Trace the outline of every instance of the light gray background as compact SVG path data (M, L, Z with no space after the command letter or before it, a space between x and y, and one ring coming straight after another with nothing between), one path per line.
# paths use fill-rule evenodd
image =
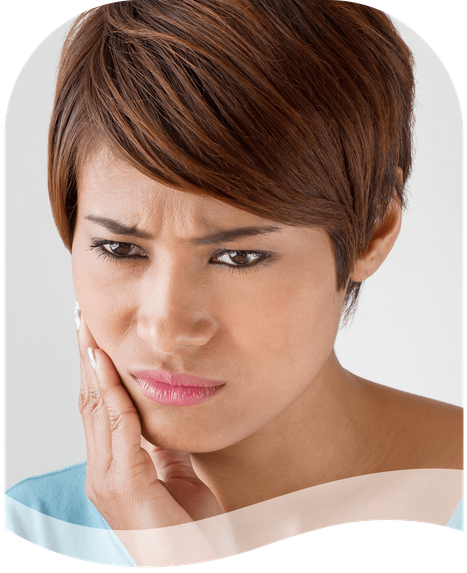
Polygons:
M72 312L75 299L71 277L70 255L63 246L55 229L48 202L46 178L46 152L47 130L53 99L54 83L60 48L70 23L66 23L47 38L32 55L19 76L10 103L7 122L6 277L6 488L26 477L50 471L86 460L85 443L77 403L80 382L79 363ZM450 80L436 55L413 31L396 21L405 40L414 53L417 64L417 102L414 173L408 184L409 208L405 215L401 234L389 258L364 287L357 314L350 327L338 335L336 351L343 366L361 376L400 389L459 405L462 399L461 355L461 225L462 209L461 186L461 122L458 102Z

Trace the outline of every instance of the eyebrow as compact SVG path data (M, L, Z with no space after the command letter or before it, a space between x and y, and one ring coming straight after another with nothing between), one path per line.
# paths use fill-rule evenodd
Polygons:
M248 237L271 233L282 230L280 227L268 225L269 226L250 226L231 229L218 230L214 233L199 238L189 239L191 243L197 245L219 244L224 242L228 242L243 237ZM154 236L147 232L140 229L136 226L128 226L122 223L106 217L102 217L91 214L84 217L87 219L104 227L110 231L117 234L127 236L131 236L144 239L154 239Z

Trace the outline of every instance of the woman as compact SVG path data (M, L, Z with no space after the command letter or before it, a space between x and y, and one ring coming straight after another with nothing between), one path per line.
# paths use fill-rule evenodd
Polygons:
M56 509L28 484L9 496L65 522L113 529L136 564L160 564L151 539L169 526L215 522L220 537L190 528L190 539L204 559L246 549L245 530L227 523L225 517L299 491L309 494L307 512L320 513L310 500L317 490L336 521L353 519L363 500L348 484L365 484L365 502L383 519L389 493L420 517L412 470L452 470L422 472L426 491L435 491L446 524L458 501L457 472L462 466L462 416L459 408L378 385L346 371L332 350L339 324L352 316L361 284L381 266L398 236L405 199L404 186L410 172L413 83L411 54L386 16L371 8L343 2L245 1L184 2L133 1L107 5L80 17L70 33L61 60L49 142L49 191L56 224L72 255L74 283L79 304L76 313L82 369L80 405L86 437L88 464L33 484L60 493ZM380 486L367 489L382 477L397 480Z

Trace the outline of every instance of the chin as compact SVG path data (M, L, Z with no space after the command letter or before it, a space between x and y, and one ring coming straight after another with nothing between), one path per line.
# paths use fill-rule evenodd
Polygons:
M148 442L158 447L174 450L193 453L207 453L223 449L231 445L231 442L224 440L215 433L211 435L203 436L199 430L194 430L190 433L185 427L184 431L177 431L176 427L172 425L169 429L165 428L156 430L153 426L149 428L146 424L142 423L142 435Z
M143 431L143 436L147 441L156 446L161 448L192 453L207 453L221 450L229 444L221 444L217 441L213 441L209 443L203 442L198 439L194 440L188 439L190 438L185 439L175 436L171 436L157 437L153 434L151 432L147 433Z

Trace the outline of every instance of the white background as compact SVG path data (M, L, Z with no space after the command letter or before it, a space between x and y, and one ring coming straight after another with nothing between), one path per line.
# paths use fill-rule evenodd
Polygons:
M7 275L6 342L6 429L6 486L10 487L22 479L82 462L86 458L84 434L77 404L80 375L75 329L71 314L75 299L71 273L71 259L55 228L48 199L46 175L46 144L60 50L71 23L67 22L43 41L30 57L17 80L8 111L7 133L6 260ZM402 36L414 52L416 63L416 95L415 154L413 174L408 183L408 210L404 213L401 233L391 253L380 269L364 283L356 317L346 330L341 330L336 341L336 353L344 367L365 378L416 394L459 405L461 400L461 127L459 107L450 79L436 55L409 27L398 23ZM28 448L28 456L17 455Z

